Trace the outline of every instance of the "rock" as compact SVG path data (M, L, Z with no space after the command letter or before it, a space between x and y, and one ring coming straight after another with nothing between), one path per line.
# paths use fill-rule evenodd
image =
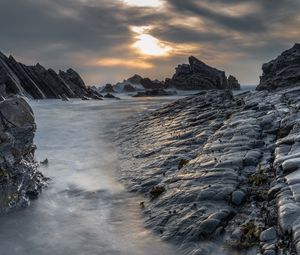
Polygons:
M172 78L173 79L166 79L166 85L170 87L175 87L176 89L187 90L192 90L215 89L230 89L233 87L238 88L238 83L234 77L230 78L230 87L224 72L214 68L207 65L203 62L192 56L189 59L189 64L180 65L176 68L176 72Z
M116 92L113 87L112 84L106 84L105 86L101 91L101 93L116 93Z
M161 90L165 88L166 88L164 83L156 80L152 81L151 79L147 78L143 78L140 83L146 90Z
M263 242L270 243L268 242L274 241L277 237L277 233L275 228L273 227L270 228L261 232L260 237L260 241Z
M104 94L104 98L113 99L118 99L119 101L120 98L113 95L109 93L108 92L105 96Z
M0 102L0 118L1 122L0 127L0 197L0 214L6 213L10 211L28 206L30 204L30 200L37 197L46 183L46 180L43 176L37 169L37 165L34 159L34 153L35 147L33 143L34 134L36 127L32 110L31 108L23 98L17 97L13 97Z
M227 80L228 82L228 88L234 90L240 90L241 88L241 87L238 81L234 76L230 75L229 76Z
M255 90L269 90L269 91L287 87L296 86L300 86L300 44L296 43L292 48L285 51L278 57L270 62L266 63L262 66L263 73L260 79L260 83Z
M246 196L244 192L240 190L236 190L238 191L234 191L231 196L232 203L238 206L242 204Z
M127 81L131 83L132 84L137 84L138 85L139 83L140 85L143 78L139 75L135 74L135 75L127 79Z
M123 90L123 92L135 92L136 90L133 86L129 84L125 84Z
M147 90L143 92L139 92L135 95L132 97L145 97L162 96L172 96L177 94L177 92L175 91L166 91L162 89L155 89L151 90Z
M92 98L90 94L94 92L89 91L78 73L72 69L68 69L66 72L60 71L58 75L54 70L45 68L39 64L32 66L27 66L16 61L12 56L8 57L1 53L0 54L0 96L5 98L10 95L21 95L30 98L37 99L54 98L59 99L63 96L70 98L80 98L84 96L89 96Z

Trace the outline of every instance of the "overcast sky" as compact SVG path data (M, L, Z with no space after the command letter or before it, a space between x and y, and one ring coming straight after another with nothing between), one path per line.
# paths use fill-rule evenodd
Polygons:
M46 67L50 67L56 70L72 67L82 75L87 84L94 84L101 85L107 82L116 82L137 73L152 78L162 79L173 75L174 69L178 64L187 62L188 56L194 55L208 64L226 71L227 75L232 74L236 76L242 84L256 84L261 74L261 64L277 56L284 50L291 47L295 42L300 41L300 0L134 0L0 0L0 50L5 53L14 55L18 60L27 64L33 64L39 62Z

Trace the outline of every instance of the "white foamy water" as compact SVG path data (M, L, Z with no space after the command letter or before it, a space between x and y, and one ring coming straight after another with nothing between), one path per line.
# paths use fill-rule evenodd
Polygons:
M6 255L107 255L154 255L161 254L168 255L181 254L169 244L164 243L156 236L144 228L142 215L139 205L141 199L135 194L129 194L118 180L120 163L117 157L117 151L112 141L118 126L128 120L129 116L140 113L149 108L153 109L170 99L128 99L118 101L114 100L96 101L82 101L64 102L56 100L48 100L30 103L34 110L38 129L35 139L37 147L36 155L38 162L48 157L49 165L40 169L46 176L53 178L51 184L43 193L38 200L33 201L30 207L4 216L0 218L0 255Z

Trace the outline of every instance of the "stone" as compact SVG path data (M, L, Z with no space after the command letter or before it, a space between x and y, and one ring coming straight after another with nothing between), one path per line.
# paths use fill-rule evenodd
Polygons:
M262 242L266 242L268 243L275 240L277 237L277 232L275 228L273 227L270 228L265 230L261 232L260 237L260 241Z
M238 206L242 204L246 196L244 192L240 190L237 190L233 192L231 196L232 203Z
M260 79L260 83L255 90L267 90L271 91L273 90L280 89L293 86L300 86L300 44L296 43L293 47L285 51L279 56L275 59L267 63L262 66L263 73Z

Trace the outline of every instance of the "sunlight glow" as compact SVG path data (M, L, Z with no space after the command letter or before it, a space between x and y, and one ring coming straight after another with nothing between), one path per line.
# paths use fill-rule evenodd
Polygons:
M139 35L136 36L137 41L131 46L134 48L144 55L153 56L166 56L172 51L172 47L171 47L165 43L162 42L158 39L149 34L148 33L151 28L152 27L146 26L142 27L131 27L132 31Z
M141 7L158 7L162 5L162 1L160 0L123 0L127 5Z

